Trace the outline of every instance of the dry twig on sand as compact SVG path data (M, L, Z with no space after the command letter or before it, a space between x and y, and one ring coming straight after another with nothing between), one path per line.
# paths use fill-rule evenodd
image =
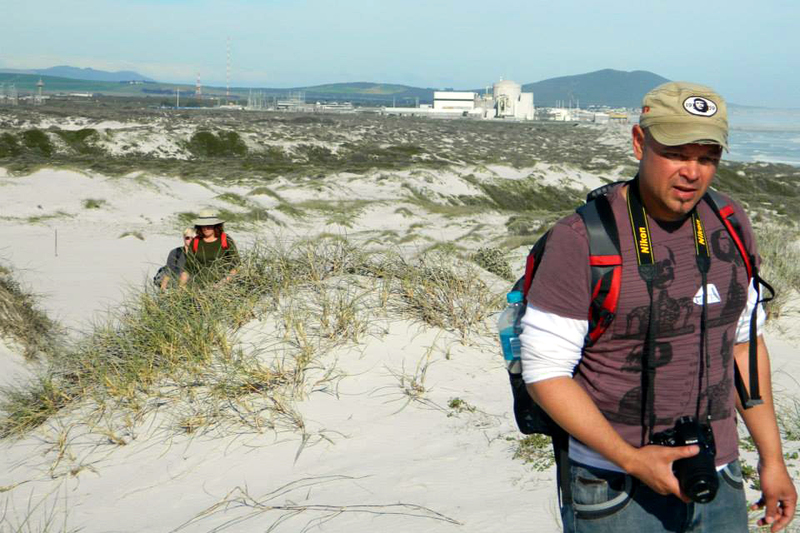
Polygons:
M394 517L415 518L445 522L455 525L464 525L458 521L443 514L424 506L403 503L334 505L330 504L295 504L291 499L293 494L302 490L309 492L312 488L339 482L352 481L364 478L337 475L302 479L288 483L258 498L251 497L246 487L236 487L219 502L208 508L172 531L177 532L220 513L225 514L238 510L243 514L212 528L210 532L219 532L266 513L274 513L279 514L265 531L270 532L276 531L285 522L302 515L313 515L300 530L295 527L292 531L307 532L345 514L366 514L384 517ZM282 497L286 499L286 503L282 504L270 502ZM308 496L298 496L298 499Z

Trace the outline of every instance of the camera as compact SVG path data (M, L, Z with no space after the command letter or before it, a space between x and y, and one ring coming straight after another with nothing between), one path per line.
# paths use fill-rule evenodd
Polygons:
M719 485L715 463L716 452L712 428L707 424L701 424L693 416L685 416L678 419L673 428L657 433L653 435L650 444L671 447L698 445L701 451L695 456L678 460L673 463L673 470L683 493L696 503L707 503L713 500L716 495Z

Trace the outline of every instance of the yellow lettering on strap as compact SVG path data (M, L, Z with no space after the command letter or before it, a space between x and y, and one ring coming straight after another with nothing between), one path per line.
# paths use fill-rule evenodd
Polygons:
M645 227L639 227L639 231L640 237L639 241L640 253L645 254L650 254L650 248L647 231Z
M699 221L699 217L696 221L697 239L699 244L705 247L706 243L702 225L700 219Z

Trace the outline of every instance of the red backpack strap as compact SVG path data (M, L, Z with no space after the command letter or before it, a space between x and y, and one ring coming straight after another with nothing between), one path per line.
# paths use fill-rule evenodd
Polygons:
M746 248L744 242L742 226L737 217L733 206L718 192L709 189L703 199L704 199L722 222L738 250L745 264L749 280L753 279L755 271L755 264L754 259Z
M225 232L221 232L220 238L221 240L221 246L223 250L228 248L228 243L227 236Z
M614 319L619 299L622 275L622 260L619 249L618 231L611 207L605 194L612 188L608 186L598 195L590 194L588 202L576 210L585 223L589 243L592 298L588 315L589 321L589 331L585 339L585 346L593 345L606 330ZM527 257L525 275L516 282L512 290L522 291L525 302L534 277L545 251L545 245L550 233L546 232L534 245Z
M622 276L622 260L617 227L609 201L605 195L598 195L577 210L585 224L589 245L592 295L588 315L589 329L585 339L585 345L590 346L596 342L608 328L614 319L619 300Z
M199 237L195 236L192 242L192 252L196 254L198 249L199 243Z

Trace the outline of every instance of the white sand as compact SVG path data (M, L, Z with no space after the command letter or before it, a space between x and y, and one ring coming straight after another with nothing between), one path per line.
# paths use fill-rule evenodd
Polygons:
M483 338L466 347L440 331L399 320L386 324L388 334L369 338L357 348L342 348L326 356L345 376L336 387L321 387L297 405L310 438L304 447L299 432L251 434L221 437L181 435L167 429L170 411L166 408L133 425L133 432L104 439L66 412L22 440L0 442L0 514L10 526L21 524L33 506L31 530L38 531L51 512L69 528L90 532L172 531L188 523L182 531L208 531L227 524L225 531L263 531L285 517L275 532L328 531L356 533L425 531L430 532L559 531L553 471L537 472L512 457L515 436L507 380L494 338ZM122 301L127 287L145 284L173 246L179 245L180 230L174 215L206 205L233 208L216 197L228 191L246 195L246 187L225 188L157 177L144 179L136 174L114 179L44 169L29 177L9 177L0 171L0 259L13 267L25 285L41 295L41 307L71 328L84 329ZM548 183L564 184L550 168L515 170L495 166L489 170L462 169L443 174L424 172L379 173L381 177L341 176L326 182L323 198L387 200L369 207L347 227L331 223L322 216L299 223L281 214L275 215L289 226L269 225L231 233L243 244L261 236L293 239L323 230L354 234L387 230L407 231L414 222L424 222L420 236L447 241L485 224L484 237L503 236L505 216L482 215L466 220L427 214L417 206L401 203L409 183L436 197L475 193L475 188L458 176L473 173L479 180L491 174L515 180L539 172ZM800 369L794 341L777 338L772 352L780 390L789 393ZM424 402L406 403L397 375L413 372L429 351L431 364L425 378ZM11 346L0 345L0 376L4 385L26 378L26 365ZM281 181L269 186L291 201L319 198L320 191ZM204 515L204 511L244 490L255 500L281 509L264 510L234 503ZM269 331L266 324L252 323L243 338L255 343ZM453 416L447 405L451 398L460 398L477 409ZM99 209L85 209L81 203L89 197L106 201ZM270 196L253 196L251 200L269 208L278 202ZM32 223L27 219L60 212L64 215ZM585 174L579 180L590 188L597 177ZM143 239L119 236L126 231L142 233ZM412 218L396 211L401 205L413 212ZM264 496L292 483L268 501ZM60 437L69 445L60 453ZM54 248L58 229L58 256Z

